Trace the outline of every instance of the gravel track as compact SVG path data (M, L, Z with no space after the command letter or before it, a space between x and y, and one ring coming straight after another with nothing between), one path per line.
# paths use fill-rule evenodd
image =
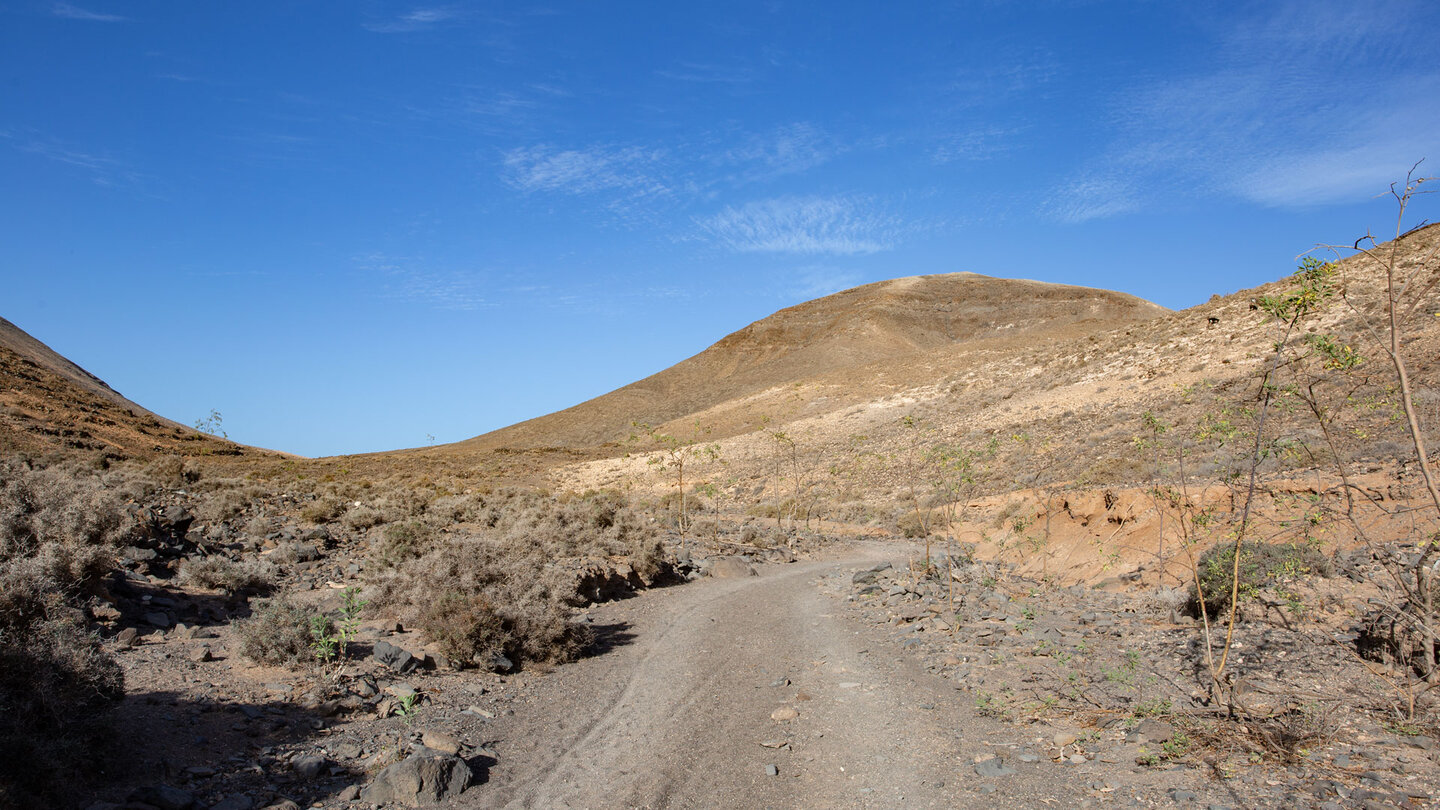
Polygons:
M974 772L973 759L1008 750L1000 739L1016 736L1015 730L976 715L966 697L945 680L927 673L872 627L846 620L834 598L816 586L817 578L870 565L896 548L867 547L844 560L761 567L761 577L702 581L595 608L591 615L608 650L552 673L492 727L498 759L486 785L465 794L465 806L554 808L769 807L858 808L870 807L1031 806L1055 795L1077 799L1085 793L1063 772L1008 775L1003 795L971 792L986 782ZM799 713L794 720L776 721L771 713L789 707Z

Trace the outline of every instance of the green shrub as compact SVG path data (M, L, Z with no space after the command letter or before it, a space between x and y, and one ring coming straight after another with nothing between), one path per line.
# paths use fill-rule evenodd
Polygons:
M1285 580L1317 575L1328 576L1333 572L1330 561L1314 546L1296 543L1248 543L1242 547L1239 568L1239 596L1242 603L1260 589ZM1206 610L1212 615L1229 610L1233 588L1234 558L1234 544L1222 543L1207 550L1197 561L1199 586L1203 591ZM1200 602L1194 583L1191 587L1191 613L1198 615Z

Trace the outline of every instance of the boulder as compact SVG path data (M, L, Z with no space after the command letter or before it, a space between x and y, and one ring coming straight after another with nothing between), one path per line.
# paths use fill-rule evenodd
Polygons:
M852 584L856 586L867 585L875 583L880 573L884 571L893 568L889 562L883 562L867 570L856 572L852 577Z
M372 654L374 659L387 666L394 671L400 673L408 672L416 668L417 662L411 653L391 643L381 640L374 644Z
M392 803L412 807L440 802L457 796L469 786L472 776L469 766L465 761L455 756L426 755L413 757L385 767L360 794L361 800L374 804Z
M709 575L713 578L739 578L759 575L756 569L742 558L738 557L720 557L710 560Z

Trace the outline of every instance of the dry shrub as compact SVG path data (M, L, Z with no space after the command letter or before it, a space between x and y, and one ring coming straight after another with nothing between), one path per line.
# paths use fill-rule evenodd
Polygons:
M443 594L421 611L419 625L445 656L459 663L491 663L496 655L503 655L510 638L503 619L483 596L449 592Z
M343 499L335 495L325 495L305 505L300 511L300 516L306 521L317 524L325 524L333 522L339 519L345 514L347 505Z
M928 516L923 517L912 509L900 513L893 521L895 530L907 538L923 538L930 534L929 520Z
M195 510L197 521L206 524L217 524L233 520L243 515L249 506L260 494L255 487L236 488L230 487L211 493L200 500Z
M123 696L123 674L117 663L103 652L97 638L85 628L82 615L52 591L46 592L37 579L17 577L12 568L0 581L4 593L0 627L0 807L51 806L48 802L60 799L78 773L92 772L91 764L108 749L108 709Z
M79 604L81 593L101 591L102 580L114 564L114 548L124 533L121 504L92 477L60 469L34 469L15 460L0 461L0 806L30 806L53 801L72 788L70 775L103 754L109 706L123 695L123 675L117 664L102 652L97 638L87 630Z
M381 568L392 568L419 557L428 549L436 531L426 522L419 520L408 520L387 525L382 530L380 539L371 545L370 558Z
M544 576L547 563L539 554L513 544L500 544L485 537L455 538L393 572L382 581L375 600L378 605L393 608L438 644L458 665L486 664L489 654L499 653L514 661L532 660L550 662L574 660L589 641L583 628L569 623L569 610L553 576Z
M318 546L312 543L291 541L280 544L269 556L269 561L279 565L286 566L304 562L311 562L322 558L323 554Z
M6 461L0 468L0 565L23 558L39 561L46 580L58 589L70 591L92 591L99 587L101 578L113 568L116 548L126 532L126 521L119 500L92 478L78 478L59 469L32 469L16 461Z
M405 520L424 516L432 497L422 489L409 486L398 486L383 493L377 501L377 505L383 513L385 522Z
M362 531L384 523L386 519L384 513L373 507L362 504L349 506L342 519L343 525L351 530Z
M427 551L382 573L375 599L377 607L387 607L418 627L458 664L487 664L495 653L515 661L562 662L578 657L591 640L587 627L570 623L568 603L576 601L575 579L567 576L567 562L624 555L638 576L649 583L662 578L669 570L656 528L613 492L561 498L516 491L473 496L463 508L477 519L475 533L430 543ZM460 508L453 501L445 509Z
M186 487L199 481L202 476L201 472L194 464L179 456L164 456L154 461L144 469L147 476L157 481L163 486L174 489Z
M249 559L238 561L219 555L197 558L188 558L181 563L179 574L180 580L187 584L215 590L221 590L233 595L247 591L254 592L264 592L272 587L276 578L275 567L264 560Z
M253 614L248 618L234 622L234 630L240 642L239 653L261 665L297 667L311 660L310 613L280 596L256 602Z

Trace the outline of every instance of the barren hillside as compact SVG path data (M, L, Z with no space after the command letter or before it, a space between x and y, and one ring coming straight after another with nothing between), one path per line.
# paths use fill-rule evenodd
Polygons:
M993 442L996 452L983 491L1002 492L1043 481L1078 487L1142 483L1153 473L1151 461L1135 450L1146 412L1161 420L1179 436L1191 436L1206 420L1235 418L1257 395L1260 376L1269 369L1280 325L1256 306L1260 298L1288 290L1292 281L1283 279L1178 312L1128 310L1149 317L1082 322L1013 335L997 329L968 341L935 341L886 358L868 358L844 369L820 370L762 391L716 403L664 425L681 436L691 436L692 424L725 426L704 440L720 437L722 463L692 466L690 480L725 484L738 504L773 499L794 489L797 461L803 485L826 490L815 497L838 504L850 501L897 502L906 484L900 471L907 452L954 444L978 451ZM1300 334L1333 333L1368 359L1353 376L1357 423L1343 439L1351 459L1388 463L1404 453L1382 348L1365 326L1362 313L1373 319L1384 296L1378 269L1361 255L1338 262L1333 298L1298 327ZM1409 323L1406 346L1416 398L1432 426L1440 422L1440 297L1426 288ZM562 489L617 488L662 492L674 485L645 455L612 455L556 470L556 486ZM1413 232L1396 245L1400 263L1410 268L1440 245L1440 225ZM1313 451L1320 438L1299 419L1290 438ZM1212 452L1193 473L1214 475L1225 461ZM763 415L795 445L777 446L773 431L760 430ZM1282 383L1299 370L1289 362L1277 370ZM1287 460L1295 468L1315 464L1314 457Z
M122 396L99 379L8 321L0 317L0 453L22 452L37 456L99 455L113 459L133 457L144 458L163 453L237 455L249 448L209 436L159 416Z
M959 273L904 278L870 284L790 307L727 336L703 352L661 372L585 403L471 439L462 444L474 449L588 446L625 439L632 431L631 422L683 424L701 417L716 435L730 435L755 426L758 417L785 418L791 405L793 388L829 378L847 382L828 402L827 410L874 398L877 369L910 363L935 351L976 345L1012 350L1078 336L1156 317L1167 310L1134 297L1109 291Z

